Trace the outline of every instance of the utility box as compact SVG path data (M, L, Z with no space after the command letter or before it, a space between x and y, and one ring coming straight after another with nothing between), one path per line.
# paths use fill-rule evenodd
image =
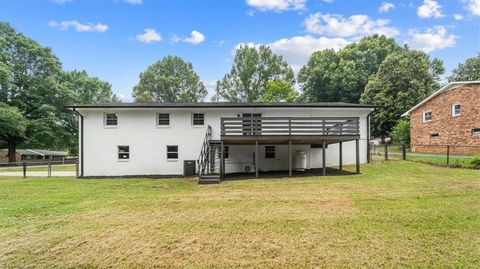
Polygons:
M298 150L300 151L297 151L295 157L294 170L299 171L305 171L307 167L307 158L305 153L306 152Z
M184 167L183 171L184 176L192 176L196 174L196 161L194 160L184 160Z

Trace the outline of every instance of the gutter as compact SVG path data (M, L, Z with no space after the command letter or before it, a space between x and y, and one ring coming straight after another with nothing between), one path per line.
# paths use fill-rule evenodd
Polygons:
M84 118L82 114L77 111L75 107L72 107L72 111L77 115L79 116L80 120L80 127L81 131L79 135L80 135L80 150L79 154L80 160L80 172L79 177L83 177L84 175Z

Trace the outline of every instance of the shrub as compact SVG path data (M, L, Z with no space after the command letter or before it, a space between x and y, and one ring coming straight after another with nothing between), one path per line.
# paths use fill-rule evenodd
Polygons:
M471 159L470 164L474 165L476 167L474 168L480 169L480 154L479 154L477 155L476 155Z
M410 141L410 122L407 120L400 120L395 126L391 134L392 138L395 143L409 145Z

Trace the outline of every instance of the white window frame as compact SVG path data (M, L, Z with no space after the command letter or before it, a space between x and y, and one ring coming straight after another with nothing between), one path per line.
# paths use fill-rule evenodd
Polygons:
M191 115L191 123L192 127L204 127L205 125L206 114L203 112L192 112ZM198 124L194 124L194 115L197 114L203 114L203 123L202 125Z
M423 121L424 122L428 122L432 121L433 117L433 114L431 110L423 112L423 117L422 115ZM429 113L430 113L430 119L428 120L426 120L426 114Z
M119 122L119 113L117 112L104 112L103 116L103 120L104 128L118 128ZM110 114L116 114L117 120L117 124L115 125L107 125L107 115Z
M480 136L480 128L473 128L472 131L472 136Z
M456 103L451 106L452 114L453 117L460 116L461 114L461 104ZM459 113L457 114L455 114L455 106L460 106L459 111Z
M130 146L128 145L117 145L117 158L119 162L127 162L129 161L131 156L130 153L131 155ZM120 147L128 147L128 152L123 152L127 154L128 154L128 158L120 158Z
M159 112L157 113L156 114L156 118L155 116L156 122L157 129L158 128L170 128L171 124L171 114L169 113ZM169 124L167 125L160 125L159 122L160 114L167 114L169 119Z
M166 155L167 161L171 162L175 162L179 160L179 146L177 145L167 145L166 148ZM168 151L168 147L173 147L171 146L175 146L177 147L177 151L176 152L172 151ZM175 153L177 154L177 158L169 158L168 155L170 153Z

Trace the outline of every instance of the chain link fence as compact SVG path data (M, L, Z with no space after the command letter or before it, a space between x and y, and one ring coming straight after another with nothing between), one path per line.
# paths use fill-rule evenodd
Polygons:
M480 146L466 145L417 145L411 148L407 145L395 144L382 144L378 145L370 144L370 157L372 162L381 162L389 160L404 160L424 163L447 167L460 168L480 169Z

